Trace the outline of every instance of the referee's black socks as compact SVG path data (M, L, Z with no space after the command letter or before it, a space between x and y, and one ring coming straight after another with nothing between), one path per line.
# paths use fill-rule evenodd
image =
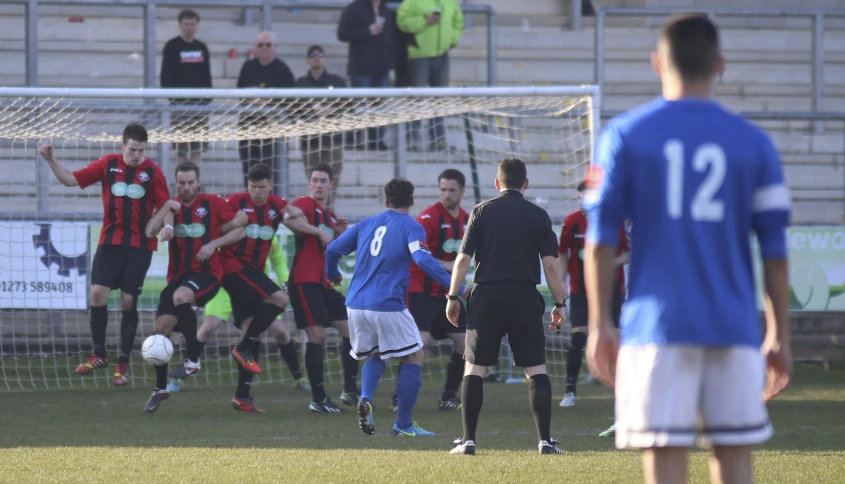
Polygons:
M139 317L137 308L134 308L128 311L122 311L122 315L120 331L120 345L119 362L123 362L128 363L130 359L130 355L133 347L136 336Z
M464 431L463 438L464 442L470 440L475 441L475 435L479 417L483 402L483 377L475 375L468 375L463 377L462 398L462 412Z
M539 441L550 441L550 426L552 402L552 389L550 381L547 374L538 374L529 378L529 400L537 429Z
M571 337L570 346L567 356L566 379L566 393L575 393L582 362L587 339L587 335L582 332L574 332Z

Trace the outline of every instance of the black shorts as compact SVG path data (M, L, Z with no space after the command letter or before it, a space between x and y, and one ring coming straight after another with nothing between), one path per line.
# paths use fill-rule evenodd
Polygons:
M171 130L177 130L187 136L194 134L198 136L206 136L209 130L209 116L205 115L196 115L180 113L179 111L173 111L171 118ZM172 143L172 148L178 153L187 155L191 153L207 151L208 146L207 142L192 141L188 142L180 142Z
M468 318L465 357L467 362L481 366L494 366L498 361L502 338L507 334L513 358L514 365L525 368L545 364L545 332L543 318L545 311L544 300L533 284L510 282L483 283L473 288L468 303Z
M157 310L156 317L164 315L175 315L175 305L173 299L176 290L180 287L186 287L190 289L194 292L195 298L194 306L202 307L215 296L221 287L221 283L213 273L205 271L189 273L176 280L172 281L162 290Z
M222 286L230 296L234 321L234 325L239 328L243 321L254 316L256 311L263 301L271 295L281 290L279 286L274 282L262 271L256 268L247 266L236 272L223 276Z
M569 316L570 323L573 328L580 327L587 327L589 315L588 310L588 305L586 295L582 293L571 293L569 300L570 309ZM617 291L614 295L612 303L612 315L614 327L618 328L621 314L621 310L624 303L624 295Z
M333 288L328 288L316 283L288 284L290 301L293 308L295 322L298 329L304 329L309 326L318 326L329 327L333 321L344 321L348 319L344 296Z
M420 331L430 333L431 337L436 340L440 340L447 339L449 334L460 333L465 333L467 326L467 312L462 304L458 322L458 327L453 326L448 320L445 313L447 301L445 296L437 297L421 293L409 293L407 296L407 306Z
M92 285L98 285L120 290L124 293L138 297L142 292L144 281L151 262L153 252L144 248L136 248L104 244L98 246L93 260L90 280Z

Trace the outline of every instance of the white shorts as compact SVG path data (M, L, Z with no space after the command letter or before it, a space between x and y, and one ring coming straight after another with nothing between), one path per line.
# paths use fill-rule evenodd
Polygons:
M692 447L697 441L701 447L754 445L764 442L771 437L773 431L762 396L765 383L765 362L758 349L750 347L737 347L718 348L674 345L666 346L647 345L643 346L624 346L620 349L617 362L615 411L616 417L616 446L620 449L638 449L660 447Z
M416 324L408 310L393 312L384 312L347 308L351 348L350 355L359 360L363 360L375 354L379 354L382 359L386 359L406 356L422 349L423 343Z

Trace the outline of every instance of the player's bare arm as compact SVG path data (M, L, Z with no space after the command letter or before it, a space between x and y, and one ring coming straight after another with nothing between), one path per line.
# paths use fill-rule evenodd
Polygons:
M788 386L792 373L791 340L789 325L789 302L788 261L784 259L764 260L764 279L765 289L764 308L766 323L766 332L761 351L766 359L767 367L767 379L763 397L768 400L776 396Z
M39 148L39 153L48 163L53 173L60 183L68 187L78 186L78 182L71 171L55 159L53 147L51 143L46 143Z
M181 204L175 200L169 200L162 205L162 206L153 216L146 225L145 232L148 238L156 237L165 225L169 225L172 230L173 218L173 214L180 209ZM169 215L170 217L168 224L165 219Z
M614 258L614 267L617 267L622 266L629 263L630 258L630 254L627 252L623 252L623 253Z
M168 242L174 238L174 234L175 212L169 211L167 212L164 217L163 227L160 233L162 242Z
M235 216L231 221L224 223L221 227L221 233L226 234L233 230L237 228L241 228L246 226L248 222L248 217L244 211L238 211Z
M244 227L238 227L218 238L213 240L201 248L196 255L196 259L200 262L204 262L211 258L218 250L220 248L237 243L245 237L246 233Z
M601 382L610 387L614 387L614 377L613 372L619 347L618 335L612 324L612 320L610 304L612 287L614 276L614 261L617 248L613 246L602 246L588 243L585 248L584 275L586 293L588 298L589 316L588 324L589 330L586 354L589 367L593 375Z
M471 260L471 256L463 253L459 253L455 261L454 260L449 292L450 295L458 294L462 297L466 297L469 292L468 285L463 293L461 293L461 288L464 284ZM458 327L458 320L460 313L460 302L455 300L448 300L446 310L447 318L453 326Z
M552 312L552 322L550 327L557 329L562 325L566 318L565 309L562 305L564 300L563 284L559 284L553 281L562 281L560 274L560 266L558 261L559 257L551 256L542 257L542 262L547 283L549 289L555 302L555 307Z

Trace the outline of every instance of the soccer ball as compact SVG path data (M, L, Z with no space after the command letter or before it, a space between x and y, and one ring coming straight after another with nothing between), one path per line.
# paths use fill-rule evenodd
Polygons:
M166 336L160 335L152 335L143 342L142 349L142 355L146 363L155 366L160 366L169 363L174 351L172 343Z

